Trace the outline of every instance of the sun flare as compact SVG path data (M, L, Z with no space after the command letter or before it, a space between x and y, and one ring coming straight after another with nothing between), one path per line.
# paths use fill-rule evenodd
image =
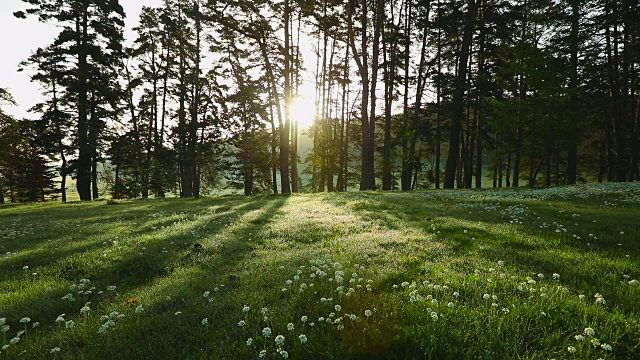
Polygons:
M312 98L304 96L299 96L292 101L291 108L291 118L292 122L297 121L299 126L299 130L307 129L313 125L314 119L316 114L316 110L315 103Z

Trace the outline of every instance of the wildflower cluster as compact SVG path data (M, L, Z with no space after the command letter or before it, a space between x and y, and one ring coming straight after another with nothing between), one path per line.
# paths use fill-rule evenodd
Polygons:
M334 261L330 255L326 255L321 258L310 260L308 265L299 266L290 276L284 279L279 291L285 294L286 298L299 299L300 303L306 303L313 306L307 309L297 309L301 311L308 311L306 315L291 316L285 314L285 319L272 317L277 312L265 307L255 307L244 304L240 310L242 317L236 324L244 336L241 341L246 345L246 351L256 354L258 358L273 357L287 359L292 352L296 353L314 339L320 340L329 333L344 331L347 326L357 326L361 319L370 317L374 314L368 309L360 313L350 311L343 300L356 295L361 296L371 293L373 281L361 275L367 270L365 266L358 263L353 264ZM280 270L285 271L285 267L281 265Z

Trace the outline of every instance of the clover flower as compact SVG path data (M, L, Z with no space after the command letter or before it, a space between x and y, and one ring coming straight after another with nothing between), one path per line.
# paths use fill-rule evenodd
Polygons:
M65 322L66 320L64 318L65 314L64 313L60 315L56 318L55 322L56 321L57 322Z
M51 354L55 354L59 352L60 352L61 349L59 347L55 347L51 349L50 349L49 353Z
M135 310L135 313L140 313L144 311L144 309L142 305L138 305Z
M246 305L243 305L242 311L245 312L246 312L250 311L250 307Z
M65 327L66 329L70 329L74 327L75 327L75 322L72 320L68 320L70 321L65 322Z
M628 284L631 285L636 286L640 284L640 282L639 281L634 279L634 280L629 281Z
M244 327L246 324L244 320L242 320L238 322L238 326L240 327Z
M208 324L209 322L208 323L208 318L205 318L201 320L201 324L204 326Z
M570 346L566 348L568 349L567 350L568 352L573 354L574 353L577 351L575 347L571 346Z
M335 307L334 307L337 312L341 311L341 306L339 305L335 305Z
M303 322L303 323L307 321L308 320L307 316L302 316L301 318L301 322Z
M259 358L262 358L266 357L267 353L267 351L265 350L261 350L259 354Z
M446 305L450 308L454 308L455 306L456 305L452 302L450 302Z
M248 346L252 346L253 342L253 338L248 338L246 341L246 345Z
M371 310L365 310L365 316L370 317L372 314Z
M300 336L298 337L302 344L303 344L307 343L308 339L307 338L304 334L300 334L302 335L298 335Z
M285 339L286 338L282 335L277 335L275 339L275 340L276 345L282 345L284 343Z
M594 338L591 340L591 344L595 347L601 346L600 345L600 343L598 339Z
M278 349L278 353L282 356L283 359L288 359L288 352L284 350L280 349Z
M586 338L582 335L576 335L575 334L574 339L578 341L582 341Z
M268 327L264 327L266 328L263 328L262 332L263 336L267 337L271 336L272 332L270 328Z
M485 300L490 298L491 296L489 294L485 293L483 296L483 300L484 298Z
M606 351L612 351L612 349L611 345L610 345L606 343L602 344L599 346Z
M203 295L204 298L208 298L210 294L210 293L209 291L205 291L203 294Z
M20 321L20 323L25 324L30 322L31 320L30 318L26 317L22 318Z
M88 302L80 309L80 313L83 314L88 313L90 310L89 306L90 302Z
M439 318L437 313L435 312L431 312L430 317L431 315L431 318L435 321L439 320L437 319Z
M11 339L9 343L11 344L9 345L14 345L18 343L20 340L20 338L19 337L15 337Z
M294 329L294 325L293 323L289 323L287 324L287 328L289 331L293 331Z

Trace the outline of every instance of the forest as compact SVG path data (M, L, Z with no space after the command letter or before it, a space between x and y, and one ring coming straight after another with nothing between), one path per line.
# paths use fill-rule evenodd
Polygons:
M408 190L426 188L543 187L590 182L627 182L640 180L640 4L634 0L258 0L165 0L160 7L143 7L131 46L126 44L123 28L126 15L118 0L24 0L23 9L15 9L14 17L57 24L60 31L48 46L36 49L18 67L42 87L44 100L31 108L32 119L16 119L5 112L15 102L6 84L0 84L0 203L66 200L72 179L81 201L100 198L197 197L224 188L251 194L370 190ZM300 125L301 110L293 106L305 81L314 85L315 118L309 129ZM303 47L313 48L315 63L302 61ZM309 151L299 151L303 138L312 143Z

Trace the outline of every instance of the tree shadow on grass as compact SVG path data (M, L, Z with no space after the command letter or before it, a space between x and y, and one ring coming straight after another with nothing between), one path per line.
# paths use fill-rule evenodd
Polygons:
M179 232L169 235L155 236L141 244L140 241L122 242L123 246L112 261L82 261L83 254L92 259L101 258L95 253L102 246L102 241L97 240L84 245L61 251L53 251L35 252L19 259L20 263L38 262L42 268L43 275L60 279L66 279L71 283L76 283L82 278L93 279L91 286L96 286L94 293L111 285L116 285L124 293L139 292L144 288L150 286L156 281L184 268L194 267L215 273L224 272L247 257L254 248L253 241L235 236L218 236L227 228L215 225L207 227L206 239L193 239L189 230L199 224L194 221ZM42 299L36 297L23 299L7 304L2 304L3 314L13 317L27 314L36 319L44 316L55 317L55 312L69 310L64 300L59 300L59 295L67 292L64 280L51 294L44 294L51 302L51 306L42 306ZM275 211L286 203L287 197L258 197L249 199L238 209L228 211L238 220L252 211L261 210L260 218L264 218L258 224L266 224L271 212ZM4 281L9 281L20 273L10 271L16 264L3 262L0 266L3 275ZM253 228L258 230L261 226L253 222L238 224L238 230ZM204 251L196 252L192 245L198 241L205 244ZM95 252L90 256L86 255L87 249ZM198 220L203 222L210 218L204 217ZM199 283L195 281L188 286ZM46 258L41 257L46 252Z

